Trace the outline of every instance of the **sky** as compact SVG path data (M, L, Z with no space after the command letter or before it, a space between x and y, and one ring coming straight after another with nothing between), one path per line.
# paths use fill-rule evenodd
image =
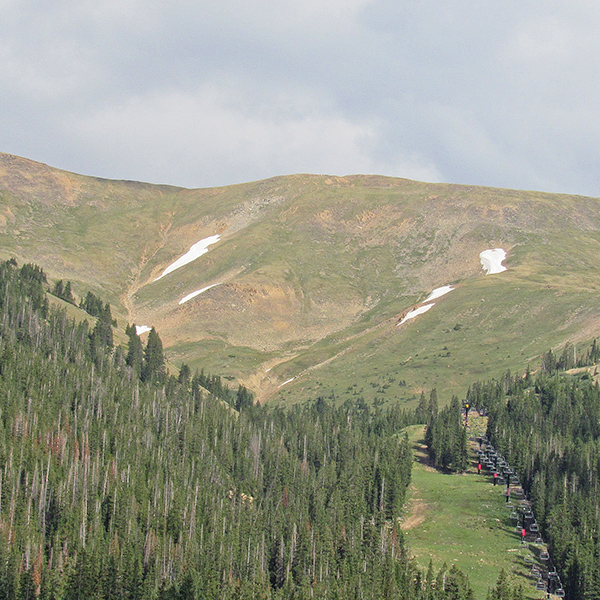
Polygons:
M561 192L600 196L600 5L597 1L425 0L155 0L0 0L0 150L81 174L192 187L220 186L294 173L350 174L371 173L429 181Z

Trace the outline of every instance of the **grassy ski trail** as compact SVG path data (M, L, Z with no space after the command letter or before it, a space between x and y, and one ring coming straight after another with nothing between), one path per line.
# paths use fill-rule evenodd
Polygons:
M402 525L411 552L422 569L426 570L430 559L437 571L444 562L449 566L455 564L468 575L477 599L485 600L488 589L494 585L502 568L506 570L513 582L522 584L525 597L533 599L545 598L545 593L535 590L535 580L528 576L530 567L525 564L525 556L529 554L527 547L520 547L520 539L507 509L502 487L492 485L490 476L477 474L475 452L471 451L469 469L463 474L446 474L429 466L423 439L424 426L412 426L407 431L415 451L412 478ZM475 418L471 420L471 436L486 432L483 419Z

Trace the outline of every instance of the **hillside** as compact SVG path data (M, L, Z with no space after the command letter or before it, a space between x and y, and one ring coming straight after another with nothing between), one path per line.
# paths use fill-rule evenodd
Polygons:
M599 288L600 200L594 198L420 182L377 176L293 175L228 187L195 190L125 181L110 181L73 174L12 155L0 154L0 255L38 263L52 278L71 280L76 294L91 289L110 302L122 328L128 322L157 328L173 364L185 362L242 382L264 400L291 402L319 395L389 401L396 398L412 400L424 389L438 387L445 402L451 393L464 393L469 382L519 368L548 349L568 342L586 341L600 334ZM487 276L478 255L493 247L506 251L505 271ZM432 309L398 325L410 310L420 306L433 290L449 284L454 290L436 299ZM162 275L195 245L195 259Z

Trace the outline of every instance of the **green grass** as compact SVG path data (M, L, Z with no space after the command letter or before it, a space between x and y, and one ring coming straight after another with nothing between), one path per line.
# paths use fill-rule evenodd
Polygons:
M587 328L597 310L597 292L573 287L567 292L555 287L536 285L508 271L498 275L463 282L453 291L438 300L431 310L400 327L395 327L395 320L357 337L344 345L349 348L339 359L311 371L307 377L301 376L280 395L285 402L301 401L307 394L334 395L342 401L355 395L346 391L358 382L364 400L371 401L381 397L380 388L392 379L385 392L384 400L414 402L422 389L427 391L435 387L442 403L449 402L453 393L463 398L469 384L477 380L501 376L507 371L524 372L529 362L534 369L539 365L539 356L550 348L562 345L567 340L586 342L596 333ZM312 364L322 362L334 345L330 343L316 355L313 347L278 367L282 379L294 376Z
M532 579L528 578L523 559L528 550L521 547L500 488L492 486L489 477L477 475L474 463L465 474L446 474L427 466L423 449L423 426L416 426L408 429L409 436L415 447L415 459L404 523L413 525L404 531L411 552L421 567L426 570L430 559L437 571L445 562L448 566L455 564L467 574L477 598L485 599L488 589L494 585L501 569L505 569L514 583L522 583L526 598L545 598L544 594L535 590Z
M14 173L8 176L0 153L0 255L40 264L52 279L71 280L77 296L89 290L110 303L121 327L125 321L156 327L174 363L184 362L248 382L259 382L267 366L274 365L261 400L296 402L320 395L346 400L362 396L366 401L415 403L421 391L436 387L443 404L454 394L461 396L474 380L499 376L508 369L520 371L549 348L600 336L599 290L600 206L598 199L520 191L426 183L375 176L336 177L296 175L213 189L194 190L85 177L45 168L31 161L7 161ZM155 283L153 278L201 238L221 232L223 240L201 258ZM438 301L432 310L399 328L394 327L400 315L422 301L433 288L454 283L457 289ZM506 248L508 272L484 277L477 253L492 246ZM187 293L216 282L223 284L181 306L177 303ZM294 381L282 388L277 385L294 377Z

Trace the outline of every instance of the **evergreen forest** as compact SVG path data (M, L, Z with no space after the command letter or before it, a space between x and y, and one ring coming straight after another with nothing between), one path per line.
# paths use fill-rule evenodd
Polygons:
M565 374L565 369L593 364L600 358L596 342L579 358L570 346L558 358L547 352L538 372L472 384L463 405L455 396L447 407L439 409L436 390L422 397L415 412L357 401L341 404L321 397L283 409L256 405L247 388L230 389L217 374L193 373L183 364L177 373L167 365L158 331L151 330L144 345L132 324L126 327L127 346L114 346L114 319L109 305L89 292L78 304L90 317L77 322L48 300L48 292L76 305L70 282L50 286L41 268L11 260L0 264L0 598L13 599L304 599L315 598L457 600L474 598L467 577L455 567L421 571L411 559L399 523L411 474L412 450L402 429L416 423L426 424L426 441L432 464L445 471L464 471L469 463L463 414L470 405L488 414L488 438L518 471L570 600L600 598L600 390L587 369ZM523 590L512 589L504 571L487 596L492 600L517 600Z
M568 374L560 369L594 363L599 356L595 340L591 348L579 361L565 362L566 357L573 357L572 348L566 350L557 362L550 351L544 358L540 372L534 377L528 371L524 377L507 374L502 380L477 383L470 388L467 400L474 406L485 407L489 414L487 437L517 470L528 496L532 499L534 511L543 538L547 540L551 557L564 582L566 597L573 599L600 599L600 390L586 369L583 373Z
M411 560L398 524L411 474L412 453L402 428L417 421L416 414L396 407L371 407L360 401L339 406L321 397L284 410L255 406L247 389L229 390L216 375L193 374L184 365L176 377L167 368L159 334L152 330L144 347L133 325L127 327L128 347L114 346L111 307L89 293L80 304L91 317L78 323L48 302L49 284L41 268L11 260L0 264L0 599L154 599L333 598L459 600L473 597L467 578L455 567L421 573ZM52 289L61 298L75 302L70 285ZM595 481L580 478L576 489L594 489ZM574 484L570 478L564 501L568 501Z

